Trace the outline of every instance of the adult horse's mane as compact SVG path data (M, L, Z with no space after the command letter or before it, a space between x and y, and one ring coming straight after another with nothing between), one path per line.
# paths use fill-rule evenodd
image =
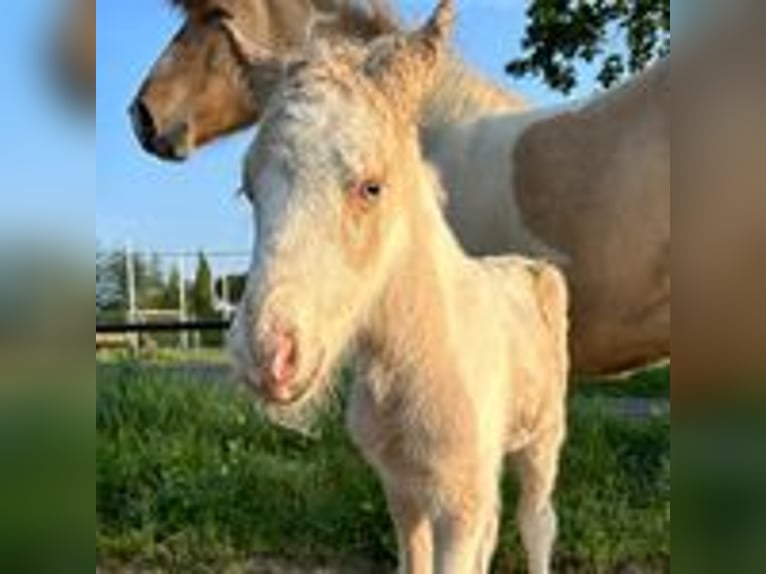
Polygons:
M342 32L361 38L372 38L401 30L400 22L387 0L304 0L320 14L326 14L332 17L334 25ZM226 4L213 0L167 0L171 6L178 8L189 14L202 14L213 11L219 8L225 8Z

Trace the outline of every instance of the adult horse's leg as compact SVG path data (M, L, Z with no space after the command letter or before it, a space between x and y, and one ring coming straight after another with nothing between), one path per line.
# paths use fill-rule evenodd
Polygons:
M410 495L400 492L394 487L385 487L389 512L393 520L396 529L399 559L399 574L431 574L433 562L433 538L431 526L425 509Z
M559 458L564 434L562 420L561 426L550 431L520 453L518 459L521 488L521 496L517 511L517 516L522 540L527 556L529 574L549 574L553 552L553 547L557 533L557 519L552 500L558 469Z

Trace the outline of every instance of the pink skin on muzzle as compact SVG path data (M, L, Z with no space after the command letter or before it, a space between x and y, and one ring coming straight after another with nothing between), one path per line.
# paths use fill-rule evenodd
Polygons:
M268 395L278 402L289 401L292 394L291 385L297 373L298 355L298 348L295 342L295 338L285 333L278 333L274 342L274 354L268 367L268 375L264 380L265 385Z
M257 368L257 377L259 389L269 401L280 403L290 402L296 389L292 388L298 369L298 347L294 336L287 332L280 331L271 336L267 346L268 352L263 355L263 360Z

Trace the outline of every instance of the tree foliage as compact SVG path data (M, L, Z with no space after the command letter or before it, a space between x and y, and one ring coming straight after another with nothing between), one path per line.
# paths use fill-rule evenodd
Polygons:
M122 252L112 251L97 251L96 256L96 315L97 319L116 314L121 315L127 310L128 302L125 257Z
M198 258L197 267L194 280L192 286L190 299L191 309L196 317L203 318L209 318L215 315L213 293L213 280L212 271L208 260L204 253L199 253Z
M522 44L523 54L506 65L507 72L516 77L531 75L541 76L550 87L566 94L572 91L578 84L576 63L581 62L600 65L598 79L602 86L609 87L627 74L640 71L656 58L670 53L670 0L531 0L527 13L528 23Z
M181 288L185 288L182 284L181 274L178 267L174 265L170 269L164 287L164 293L162 299L162 308L173 309L179 309L181 302L180 292Z
M211 265L206 255L202 251L198 254L195 274L191 281L186 281L177 265L163 265L160 256L155 254L149 256L138 253L128 254L123 250L96 250L96 322L123 322L128 318L129 296L129 274L133 274L133 285L139 317L145 319L152 316L149 312L177 312L181 306L181 294L185 295L186 309L192 319L218 319L221 315L216 306L216 293L222 289L222 278L215 279ZM220 346L223 341L223 333L207 331L201 333L197 341L204 346ZM230 275L228 292L240 298L245 285L246 276ZM171 344L173 336L161 337L152 335L152 340L161 344Z
M128 254L122 250L101 250L96 252L96 317L111 316L122 316L127 312L129 305ZM166 278L159 256L155 255L148 258L137 252L131 256L137 307L144 309L176 308L178 304L178 274L173 275L172 269L170 276ZM168 305L170 299L175 305Z
M119 284L115 276L113 267L111 265L111 254L103 252L96 252L96 310L97 314L115 304L120 295Z
M235 304L241 301L245 293L247 278L247 274L230 274L217 278L215 284L215 293L218 298L229 302ZM224 282L226 282L226 286L224 289Z

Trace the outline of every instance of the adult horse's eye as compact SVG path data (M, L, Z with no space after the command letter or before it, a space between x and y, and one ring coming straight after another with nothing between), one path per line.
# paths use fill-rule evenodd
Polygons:
M372 180L365 180L358 186L357 193L363 198L369 200L374 200L381 196L383 191L383 186L378 181Z
M204 16L204 20L208 23L215 24L227 19L231 18L231 12L223 7L217 6L210 9Z

